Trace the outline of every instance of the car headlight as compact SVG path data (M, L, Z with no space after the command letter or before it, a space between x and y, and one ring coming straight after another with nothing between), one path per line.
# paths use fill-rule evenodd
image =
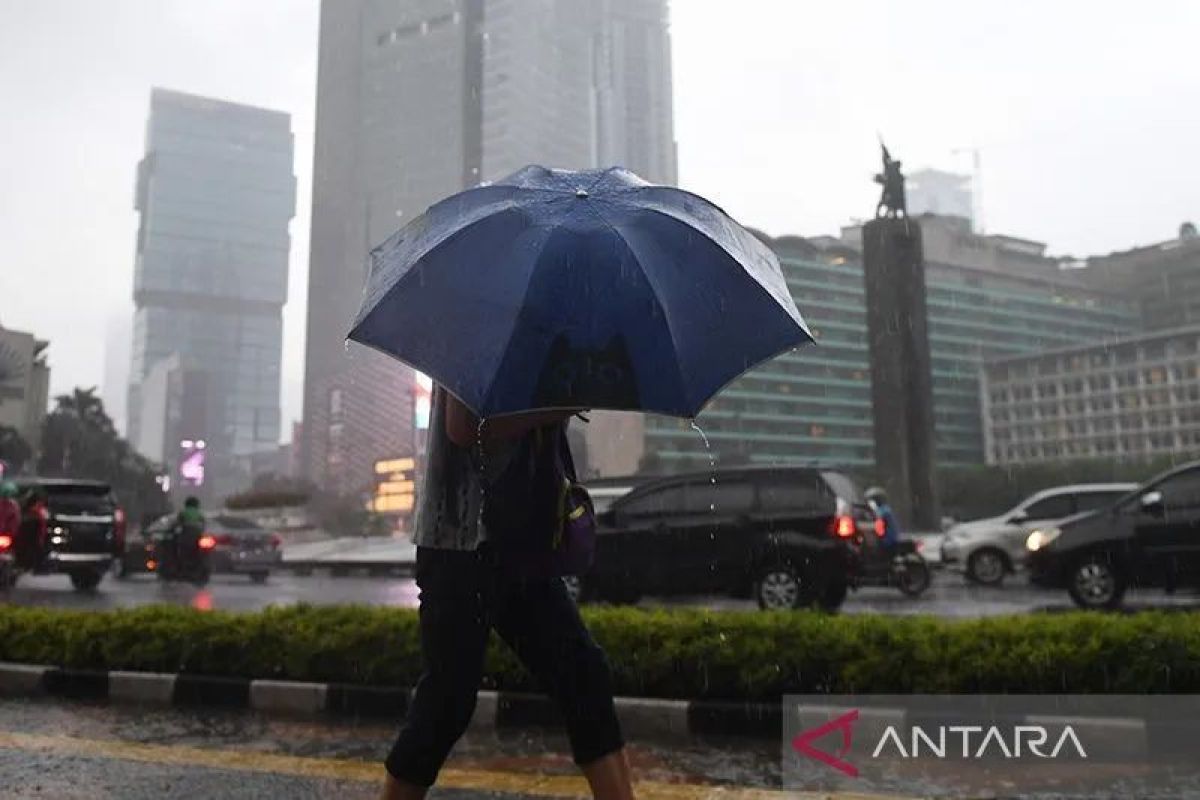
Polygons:
M1050 527L1043 529L1035 529L1029 535L1026 541L1026 546L1029 551L1037 551L1047 546L1061 535L1061 529L1057 527Z

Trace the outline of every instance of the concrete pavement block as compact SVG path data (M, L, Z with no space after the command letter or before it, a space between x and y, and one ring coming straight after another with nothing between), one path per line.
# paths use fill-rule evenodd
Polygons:
M323 712L326 706L327 684L269 680L255 680L250 683L249 698L251 708L262 711L302 714L315 714Z
M492 730L496 727L497 711L500 697L496 691L477 691L476 705L470 725L473 728Z
M623 731L633 736L665 740L681 741L689 738L689 728L688 701L630 697L617 697L615 701L617 714Z
M51 668L45 666L9 663L3 662L0 666L0 695L25 696L44 693L45 689L43 681L44 674Z
M111 671L108 677L108 697L116 701L163 705L170 705L173 697L176 676L174 674L119 671Z

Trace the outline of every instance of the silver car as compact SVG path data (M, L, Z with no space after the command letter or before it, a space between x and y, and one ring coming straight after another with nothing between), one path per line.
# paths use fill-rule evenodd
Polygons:
M1026 553L1025 542L1030 532L1039 525L1059 520L1081 512L1107 507L1137 488L1132 482L1106 484L1084 484L1052 488L1035 493L1002 515L954 525L946 534L941 546L942 563L945 567L963 571L969 580L986 585L1000 585L1005 577L1022 566Z

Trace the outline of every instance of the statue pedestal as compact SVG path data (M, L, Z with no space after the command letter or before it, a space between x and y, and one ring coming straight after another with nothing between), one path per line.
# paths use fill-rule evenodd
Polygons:
M876 467L893 507L903 522L917 530L933 531L940 530L940 512L934 477L934 424L930 354L927 330L926 293L920 224L908 218L879 218L866 223L863 228L864 273L871 375Z

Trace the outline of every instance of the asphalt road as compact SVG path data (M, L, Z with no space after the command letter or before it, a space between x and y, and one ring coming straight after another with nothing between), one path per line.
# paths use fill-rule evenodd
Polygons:
M148 575L121 581L108 577L94 593L74 592L65 576L23 576L17 586L6 594L0 594L0 601L23 605L98 610L163 603L204 609L255 610L270 605L284 605L302 602L319 605L352 604L417 607L418 589L410 578L329 577L321 575L303 577L282 573L273 575L265 585L252 584L245 576L216 576L203 590L186 585L164 585ZM930 591L914 600L892 589L870 588L851 593L843 609L844 613L926 614L949 618L966 618L1037 612L1069 610L1073 606L1064 592L1038 590L1028 586L1017 576L998 589L967 585L959 574L937 571ZM1167 597L1157 592L1130 593L1126 605L1133 609L1165 607L1200 610L1200 599L1194 596ZM646 598L642 605L688 605L718 609L754 609L753 602L719 597L681 597L673 598Z

